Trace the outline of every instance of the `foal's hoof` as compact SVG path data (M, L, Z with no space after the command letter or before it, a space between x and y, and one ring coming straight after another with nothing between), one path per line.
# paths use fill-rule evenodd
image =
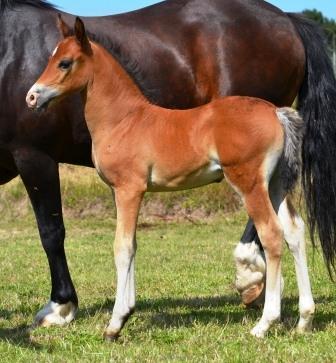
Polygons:
M105 331L103 335L105 341L110 342L116 342L120 336L120 334L118 333Z
M122 316L119 316L119 318L113 317L112 318L109 323L105 329L103 336L106 341L113 342L117 341L120 335L120 332L125 324L129 318L134 312L136 308L130 308L128 312Z
M250 331L251 335L252 335L257 338L261 339L265 338L266 333L265 331L261 329L257 326L255 327Z
M312 327L313 317L310 319L305 320L301 319L300 320L297 327L296 328L296 332L300 334L304 334L311 333L312 331Z
M49 301L44 308L39 311L36 316L32 327L42 326L43 327L49 327L54 325L63 326L69 324L75 317L78 307L73 302L69 302L64 304L60 304L52 301Z

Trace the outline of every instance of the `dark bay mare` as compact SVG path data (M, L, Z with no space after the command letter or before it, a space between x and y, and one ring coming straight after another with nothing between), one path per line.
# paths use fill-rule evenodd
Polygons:
M290 105L299 93L299 108L307 126L303 149L303 178L306 194L313 207L309 209L312 231L317 227L327 261L332 265L335 257L336 183L335 163L336 145L336 83L322 37L317 26L297 15L284 13L266 2L259 0L169 0L140 10L115 16L84 18L87 30L111 52L133 78L151 102L169 108L192 108L224 95L247 95L266 99L278 106ZM84 120L80 97L68 99L40 114L30 112L25 105L25 94L46 65L46 61L60 38L55 21L57 10L47 3L39 0L0 0L0 93L1 97L0 122L0 180L3 185L18 175L22 178L34 208L42 243L48 258L52 285L50 301L37 315L36 322L46 324L64 324L72 320L78 303L76 293L69 273L64 250L65 231L63 223L58 170L58 162L91 166L91 142ZM244 244L257 240L255 228L249 223L242 239ZM75 20L70 14L61 14L69 24ZM247 282L246 289L256 288ZM318 177L311 178L312 169Z

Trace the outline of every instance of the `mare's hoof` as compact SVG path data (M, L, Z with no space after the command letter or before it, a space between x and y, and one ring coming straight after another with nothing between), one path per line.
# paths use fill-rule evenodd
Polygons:
M74 303L70 302L64 304L60 304L52 301L49 301L44 308L39 311L36 316L32 327L42 326L43 327L49 327L54 325L63 326L69 324L75 317L78 307Z

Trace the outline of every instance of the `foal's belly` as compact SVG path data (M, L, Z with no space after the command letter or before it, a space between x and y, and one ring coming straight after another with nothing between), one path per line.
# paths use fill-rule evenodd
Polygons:
M172 191L184 190L189 189L200 187L209 184L222 181L224 177L224 174L221 165L216 161L210 161L207 165L192 172L186 175L185 174L172 177L167 177L161 176L157 170L153 169L149 178L147 186L147 190L151 192Z

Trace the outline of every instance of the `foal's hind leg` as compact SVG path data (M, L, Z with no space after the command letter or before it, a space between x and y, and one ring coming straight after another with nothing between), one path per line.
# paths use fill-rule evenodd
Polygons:
M274 322L280 318L281 291L281 258L283 234L281 225L271 203L264 180L256 184L248 194L244 195L245 203L249 216L253 219L265 253L267 267L266 272L266 280L265 303L262 317L256 326L252 329L251 333L258 337L263 337Z
M290 250L294 258L299 294L299 300L300 318L297 329L300 332L306 332L311 330L315 307L312 294L308 272L305 246L304 223L301 217L296 212L293 207L288 205L287 198L281 204L279 210L278 215L284 230L284 236Z
M122 328L133 311L135 306L135 290L134 263L136 248L136 224L143 193L134 190L130 187L127 189L119 189L115 190L115 198L117 210L117 225L114 244L114 255L117 272L117 289L115 302L111 319L104 333L105 338L109 340L113 340L117 338Z

